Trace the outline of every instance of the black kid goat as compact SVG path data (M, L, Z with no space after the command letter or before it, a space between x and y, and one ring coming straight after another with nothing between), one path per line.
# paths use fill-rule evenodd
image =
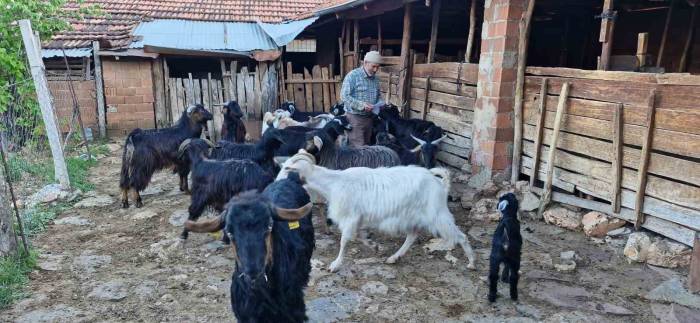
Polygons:
M174 127L155 130L149 130L135 129L127 136L123 152L120 183L122 208L129 208L128 195L131 190L137 208L144 206L139 192L145 189L149 183L154 172L169 167L174 167L180 176L180 191L188 191L187 176L189 172L189 166L181 162L178 158L178 149L182 142L189 138L196 138L201 136L202 130L206 128L207 121L212 120L212 114L200 104L187 108Z
M230 101L225 104L222 110L224 118L221 133L221 139L224 140L235 143L241 143L245 142L246 134L246 130L245 125L241 119L243 115L239 105L236 101Z
M518 284L522 242L517 216L518 208L518 202L516 196L512 193L507 193L499 198L498 208L502 215L493 237L490 259L489 284L489 289L488 300L493 303L497 296L498 275L501 262L504 266L501 276L501 281L510 283L510 296L512 300L517 301L518 297L517 284Z
M210 154L210 149L214 149L205 140L192 140L190 143L181 147L181 153L186 154L191 162L192 176L192 184L191 203L188 209L188 220L197 220L208 206L212 206L216 211L222 211L226 202L239 193L250 190L262 191L272 180L271 175L265 171L262 167L253 161L244 159L212 160L205 158ZM181 235L181 239L187 239L189 231L185 228Z
M443 134L443 129L439 127L432 122L418 119L405 119L401 118L397 107L392 105L387 105L380 110L379 116L385 124L386 131L394 135L401 145L416 152L420 151L419 156L419 161L421 165L429 169L435 167L435 161L438 150L438 144L448 136Z
M307 320L304 299L304 289L308 282L311 269L310 260L315 245L313 225L311 219L311 205L309 197L302 185L297 173L290 173L287 179L278 180L268 186L262 194L247 192L233 198L222 215L212 220L196 222L187 221L184 227L193 232L214 232L222 229L231 240L236 262L235 272L233 273L230 293L232 309L238 322L303 322Z

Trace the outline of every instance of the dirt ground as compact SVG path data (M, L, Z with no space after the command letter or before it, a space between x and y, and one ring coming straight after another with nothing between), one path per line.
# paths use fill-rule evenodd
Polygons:
M509 299L506 284L499 284L500 296L493 306L486 301L490 237L497 223L471 220L457 202L451 207L459 225L468 236L479 257L476 271L467 269L465 256L460 250L427 252L425 247L432 237L424 234L403 259L392 266L383 261L398 248L404 239L375 233L371 236L378 246L375 250L355 241L351 244L346 263L339 273L329 273L324 269L334 258L338 250L339 233L335 230L330 236L317 232L312 281L306 291L307 313L312 321L415 322L439 321L498 322L652 322L664 319L658 313L670 310L670 305L652 302L643 298L649 291L670 278L684 277L685 273L638 264L629 264L621 253L625 238L597 245L580 232L572 232L537 221L524 219L520 227L525 239L521 269L520 300L516 303ZM177 191L177 177L167 172L158 174L144 195L144 208L121 209L118 200L119 152L115 152L90 171L96 191L90 199L98 205L68 210L32 242L41 252L41 268L31 274L28 297L0 314L0 321L30 322L34 321L83 322L109 321L172 322L218 322L234 320L229 301L229 287L233 264L232 253L212 235L193 234L183 245L177 239L190 197ZM576 270L569 272L558 272L553 265L560 263L560 252L575 251Z

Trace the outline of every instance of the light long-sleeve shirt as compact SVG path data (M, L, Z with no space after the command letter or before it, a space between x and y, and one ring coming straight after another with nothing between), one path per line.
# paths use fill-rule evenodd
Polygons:
M343 82L341 92L341 101L344 103L345 111L352 114L364 115L368 115L372 112L364 112L365 102L374 105L382 102L379 84L379 80L377 76L369 76L366 72L363 67L358 67L347 74Z

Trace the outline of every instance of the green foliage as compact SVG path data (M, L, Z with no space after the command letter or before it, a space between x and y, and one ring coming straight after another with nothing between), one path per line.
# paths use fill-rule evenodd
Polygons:
M88 181L88 169L98 163L93 159L88 160L80 157L71 157L66 160L67 169L72 188L83 190L81 191L85 192L90 191L94 189L94 185Z
M33 270L36 266L36 262L37 254L31 249L29 255L23 254L1 258L0 259L0 309L3 309L13 302L13 301L21 298L25 295L22 290L24 286L28 281L27 274Z
M22 215L22 221L25 231L29 236L33 236L45 230L48 224L64 211L70 207L70 203L60 203L53 205L40 205L34 208L25 210ZM19 228L15 226L15 231L19 233Z

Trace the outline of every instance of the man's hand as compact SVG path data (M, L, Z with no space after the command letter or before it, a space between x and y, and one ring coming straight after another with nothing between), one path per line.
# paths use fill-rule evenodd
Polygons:
M368 103L364 103L364 111L367 112L371 112L373 108L373 105Z

